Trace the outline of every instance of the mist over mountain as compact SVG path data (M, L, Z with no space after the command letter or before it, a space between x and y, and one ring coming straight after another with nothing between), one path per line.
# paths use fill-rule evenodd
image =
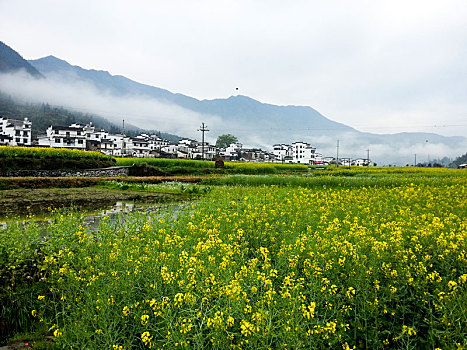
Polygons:
M92 122L95 127L99 129L104 129L112 133L122 133L122 126L111 122L107 119L94 114L84 113L74 111L61 107L55 107L47 104L18 102L13 98L4 94L0 90L0 115L7 118L23 120L22 119L27 118L32 121L32 139L36 138L40 135L45 134L45 130L52 125L62 125L66 126L75 123L83 125ZM129 123L125 123L125 133L130 136L135 136L142 133L154 133L170 141L177 142L181 137L156 130L143 129L135 126Z
M29 63L47 79L31 79L31 75L11 72L2 75L0 81L0 90L25 101L68 107L78 111L100 115L120 126L123 120L144 129L158 130L186 137L200 139L199 127L204 121L210 130L206 135L208 141L214 143L218 135L227 133L234 134L245 146L269 149L276 143L291 143L295 141L306 141L317 147L317 151L326 156L336 155L336 143L338 139L340 146L339 153L340 157L365 158L369 148L372 161L380 164L413 164L415 153L420 161L447 156L454 157L464 153L467 148L467 139L463 137L447 137L430 133L413 133L381 134L363 133L351 127L327 118L311 107L305 106L279 106L260 102L246 96L238 95L223 99L201 100L159 88L135 82L123 76L112 75L105 71L83 69L51 55L37 60L30 60Z
M43 58L29 61L38 70L48 77L71 83L78 81L84 81L91 83L101 91L118 96L130 96L135 95L152 97L164 102L176 105L203 114L221 116L224 123L234 122L233 128L236 129L254 121L264 123L264 127L277 129L282 128L285 120L289 128L303 128L304 124L319 130L336 129L343 131L356 131L348 126L329 120L312 108L299 106L277 106L269 104L264 104L249 97L240 95L232 96L228 99L200 100L180 94L176 94L160 88L138 83L119 75L114 76L105 71L87 70L77 66L73 66L53 56L48 56Z

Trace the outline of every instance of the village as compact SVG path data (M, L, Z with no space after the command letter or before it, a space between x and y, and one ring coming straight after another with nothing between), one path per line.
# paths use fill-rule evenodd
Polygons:
M66 126L51 126L47 128L45 135L40 135L33 141L31 132L32 122L26 118L21 121L0 116L0 146L46 147L98 151L104 154L119 157L196 159L201 160L214 160L219 156L228 161L271 162L317 165L336 164L336 157L325 157L307 142L296 141L291 144L274 144L271 152L256 148L244 148L241 143L233 143L224 148L219 148L206 142L201 142L190 139L181 139L176 143L170 142L154 134L142 134L132 137L121 134L112 134L102 129L97 129L91 122L85 125L73 124ZM371 163L369 159L338 158L338 164L345 166L369 166Z

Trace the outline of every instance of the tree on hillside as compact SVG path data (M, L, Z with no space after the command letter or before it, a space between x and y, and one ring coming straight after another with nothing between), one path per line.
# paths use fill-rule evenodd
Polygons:
M460 156L455 159L450 165L451 168L457 168L459 165L467 163L467 153L465 154Z
M234 143L238 143L238 138L230 134L225 134L223 135L218 136L216 143L216 147L221 148L225 148L229 146L230 144Z

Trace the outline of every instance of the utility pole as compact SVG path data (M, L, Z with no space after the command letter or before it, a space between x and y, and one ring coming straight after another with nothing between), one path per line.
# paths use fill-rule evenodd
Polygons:
M207 129L207 125L203 124L205 123L203 121L202 124L200 128L200 129L197 130L202 132L202 159L204 160L205 156L204 158L204 142L205 144L204 139L204 134L206 131L210 131Z
M337 144L336 151L337 149L336 160L336 167L340 166L339 165L339 140L337 140Z
M417 164L417 156L418 155L414 154L414 165L416 168Z
M123 118L122 127L122 155L126 155L126 151L125 136L125 122Z
M370 150L368 147L367 152L367 165L369 168L370 164L370 154L369 156L370 152Z
M429 164L430 162L430 157L428 147L427 148L427 158ZM426 140L426 145L428 145L428 140ZM427 165L428 167L428 164Z

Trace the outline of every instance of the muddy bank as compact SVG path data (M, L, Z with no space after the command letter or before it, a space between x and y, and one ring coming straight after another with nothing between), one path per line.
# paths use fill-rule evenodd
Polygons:
M130 177L0 177L0 190L20 189L29 188L35 189L42 188L68 188L87 187L97 185L103 181L119 181L135 183L148 183L153 184L165 182L175 182L198 183L207 178L206 176L176 176L166 177L160 176L138 177L128 176Z
M112 189L89 187L82 188L63 188L41 189L22 189L6 190L0 191L0 217L44 213L49 212L54 209L71 207L81 210L92 210L114 205L118 201L133 201L141 203L166 203L185 200L193 198L185 194L172 194L137 191L124 191Z

